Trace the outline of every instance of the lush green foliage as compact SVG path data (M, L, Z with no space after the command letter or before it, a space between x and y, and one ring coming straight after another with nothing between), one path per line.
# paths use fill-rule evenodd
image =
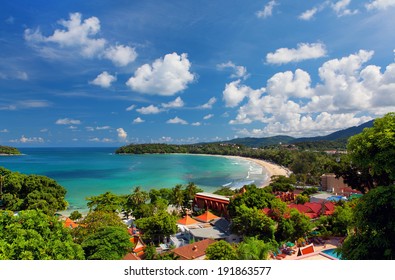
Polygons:
M378 187L370 191L360 199L354 209L353 228L341 247L343 258L351 260L393 260L395 257L395 221L394 217L395 209L395 185Z
M233 191L230 187L225 187L227 186L223 187L222 187L214 192L214 194L216 194L226 196L232 196L236 194L237 193L234 189Z
M131 250L133 245L130 241L130 237L126 229L118 226L103 226L83 240L81 245L85 252L86 259L93 260L117 260L121 259Z
M176 226L177 217L170 214L165 211L159 211L153 215L149 217L143 218L136 220L136 226L142 231L144 239L151 240L157 244L165 237L177 233L177 224Z
M20 155L21 153L18 149L13 147L5 146L0 145L0 156L1 154L8 155Z
M44 176L34 175L26 175L11 171L4 168L0 167L0 171L2 192L2 199L6 210L10 210L15 211L33 209L39 209L49 214L54 214L56 211L65 210L67 206L67 202L65 200L66 190L54 180Z
M265 191L264 188L258 188L254 185L245 186L246 192L240 195L236 195L235 197L231 198L228 206L228 210L231 216L234 217L236 213L236 207L244 205L250 208L254 207L258 209L262 209L270 206L270 202L274 199L274 195Z
M40 211L32 210L21 211L18 215L14 215L12 211L0 211L0 259L19 260L67 260L84 259L84 253L80 245L74 243L69 231L56 217L47 215Z
M257 237L262 240L269 242L274 239L275 225L274 221L259 209L255 208L250 208L243 204L241 206L237 206L235 214L232 219L232 230L240 235L245 236Z
M122 201L121 197L110 192L106 192L106 193L96 196L92 196L85 199L89 201L88 202L87 205L91 211L104 211L117 212L121 210L122 208Z
M80 223L82 226L73 229L72 234L76 242L80 244L90 236L95 233L99 231L102 227L113 226L125 229L127 228L118 215L114 212L101 211L97 210L99 211L94 211L89 213Z
M70 214L69 218L72 220L78 220L82 218L82 214L78 211L76 210L71 213Z
M342 170L338 173L345 176L346 182L354 187L362 190L374 188L376 186L386 186L392 184L395 180L395 113L387 113L384 117L375 119L373 127L364 129L363 132L350 138L348 144L347 149L349 153L349 158Z
M234 260L238 259L235 248L231 245L225 241L221 240L214 243L210 244L206 250L206 259L211 260Z
M275 249L277 247L270 243L266 243L262 240L258 239L255 237L251 237L249 238L245 238L243 242L242 242L238 245L237 250L238 259L243 260L264 260L268 259L269 253L270 251Z

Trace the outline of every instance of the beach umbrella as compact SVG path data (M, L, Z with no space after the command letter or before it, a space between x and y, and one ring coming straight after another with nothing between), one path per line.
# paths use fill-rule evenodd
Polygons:
M286 242L286 246L288 247L292 247L296 245L295 244L291 242Z

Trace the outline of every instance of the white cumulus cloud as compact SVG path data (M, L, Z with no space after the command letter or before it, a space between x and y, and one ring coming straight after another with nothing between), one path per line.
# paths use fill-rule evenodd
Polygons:
M166 55L162 58L156 60L151 64L145 64L138 68L130 79L125 83L133 90L142 93L154 95L171 96L187 88L188 84L194 81L195 77L190 71L191 64L187 57L187 54L184 53L180 55L176 53Z
M222 70L229 68L233 70L233 72L230 77L233 78L241 79L245 79L249 76L248 75L246 67L242 66L235 65L233 62L229 61L226 63L222 63L217 65L217 69Z
M142 114L146 114L144 115L151 114L157 114L161 112L162 110L159 108L153 105L148 105L150 106L139 108L140 109L136 109L136 111Z
M184 125L188 124L188 122L178 117L174 117L176 118L170 119L165 123L172 124L180 124Z
M119 128L115 131L117 131L118 137L120 141L126 141L127 137L128 136L126 131L122 128Z
M274 64L284 64L292 62L299 62L304 60L320 58L326 55L326 48L324 44L320 43L311 43L313 44L305 43L299 43L297 47L293 49L283 48L278 49L273 53L268 53L266 57L267 63Z
M391 63L384 68L374 65L365 65L373 57L374 51L361 50L356 53L343 57L326 61L318 70L319 81L315 86L311 85L310 74L302 70L298 69L293 72L289 71L276 73L268 80L266 87L256 90L238 82L234 84L230 96L228 84L223 92L225 103L228 99L227 105L238 105L237 116L228 123L235 125L249 124L250 129L242 128L237 131L239 135L257 136L285 134L296 136L304 136L330 133L337 130L360 124L376 117L395 110L395 63ZM252 124L262 123L260 127L251 128Z
M137 117L137 118L133 120L133 124L137 124L145 122L144 120L139 117Z
M110 74L106 71L105 71L100 74L92 81L89 83L105 88L109 88L113 82L114 82L118 79L116 77Z
M235 107L247 97L254 94L259 94L263 92L263 90L260 90L256 91L247 86L240 84L242 80L238 80L232 82L228 84L226 84L225 89L223 92L223 98L227 107Z
M108 59L112 61L115 65L120 66L125 66L135 61L137 57L137 53L134 48L132 48L128 46L120 45L115 45L117 46L112 46L105 50L104 52L104 56Z
M73 13L69 15L69 20L61 20L58 22L64 29L56 29L52 35L46 37L38 30L25 29L25 40L34 44L53 43L58 45L63 48L75 48L83 57L91 57L102 51L106 43L106 40L102 38L94 38L100 32L100 20L96 17L91 17L82 21L82 15L79 13Z
M161 104L163 108L180 108L184 106L184 104L183 100L179 97L178 96L175 100L168 103L163 103Z

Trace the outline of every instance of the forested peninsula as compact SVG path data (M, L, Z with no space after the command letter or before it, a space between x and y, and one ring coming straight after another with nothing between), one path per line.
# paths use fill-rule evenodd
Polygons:
M21 153L18 149L13 147L5 146L0 145L0 155L20 155Z

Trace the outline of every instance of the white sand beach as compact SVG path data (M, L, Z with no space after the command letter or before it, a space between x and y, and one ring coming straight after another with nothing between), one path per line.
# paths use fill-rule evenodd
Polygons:
M268 180L265 183L257 187L264 187L270 184L271 180L270 178L273 176L280 176L280 175L288 177L288 176L293 172L288 169L282 166L263 160L251 158L234 156L227 156L225 157L231 158L235 158L248 160L253 162L263 167L266 171L268 176Z

